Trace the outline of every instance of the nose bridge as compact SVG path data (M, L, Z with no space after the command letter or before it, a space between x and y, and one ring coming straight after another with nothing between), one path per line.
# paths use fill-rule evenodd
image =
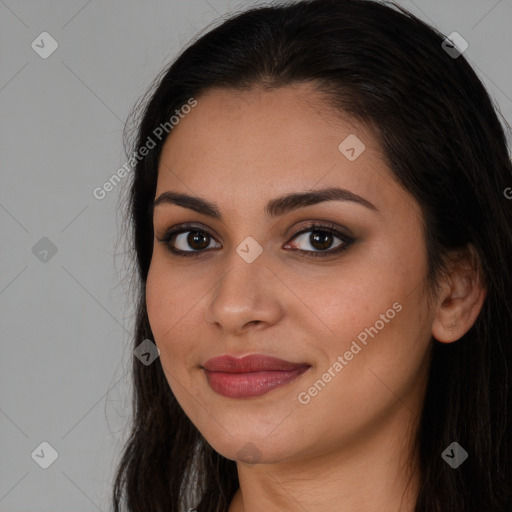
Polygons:
M279 308L276 297L272 293L269 278L272 274L267 267L268 262L262 248L255 240L249 237L236 246L226 261L227 270L217 282L208 309L208 321L221 325L225 330L236 331L241 329L250 322L270 322L275 321L279 313Z
M222 301L225 305L223 307L242 310L249 308L253 309L258 300L258 296L261 292L261 284L264 279L265 256L261 250L257 256L254 242L242 241L231 253L226 261L227 271L217 284L215 292L215 299L218 303Z

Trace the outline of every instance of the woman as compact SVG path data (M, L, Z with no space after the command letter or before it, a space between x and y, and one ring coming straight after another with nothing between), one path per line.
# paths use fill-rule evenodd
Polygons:
M503 192L512 185L512 168L504 132L487 92L461 53L460 46L399 7L362 0L315 0L250 10L232 17L188 46L157 82L141 111L131 164L135 167L127 214L132 222L139 288L135 348L144 341L145 358L134 358L134 414L132 432L119 466L114 492L114 510L251 512L260 511L460 512L512 510L510 438L512 283L509 256L512 252L512 204Z

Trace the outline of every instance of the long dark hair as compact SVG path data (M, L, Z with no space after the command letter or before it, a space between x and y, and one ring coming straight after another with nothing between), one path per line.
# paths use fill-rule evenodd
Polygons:
M379 3L368 0L307 0L293 3L253 8L232 16L190 44L157 80L135 109L136 132L130 147L137 153L151 137L157 145L135 164L126 209L134 255L133 271L137 281L137 310L134 347L152 336L145 303L145 285L153 249L152 202L156 192L158 162L165 137L155 137L155 128L169 122L170 117L192 98L199 102L202 93L213 87L245 91L256 84L269 89L307 81L325 94L333 108L369 126L383 147L384 157L396 180L415 197L423 211L429 267L429 283L433 290L445 269L446 255L452 249L472 247L488 294L474 326L458 342L442 344L432 339L432 357L427 391L417 439L421 461L421 485L415 512L508 512L512 511L511 429L512 339L512 202L503 191L512 186L512 167L504 129L498 117L499 110L462 54L455 58L441 46L446 36L394 3ZM114 511L178 511L193 507L200 512L226 512L239 485L235 462L217 454L183 412L168 384L159 359L147 367L133 357L133 417L131 433L120 459L113 491ZM469 453L469 458L455 470L440 455L455 440Z

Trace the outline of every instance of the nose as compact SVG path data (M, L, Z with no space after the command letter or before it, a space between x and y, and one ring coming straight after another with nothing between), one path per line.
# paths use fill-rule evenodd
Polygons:
M227 265L227 269L215 285L213 292L209 297L209 301L206 318L207 322L222 330L224 334L236 336L244 333L255 326L259 328L276 324L282 317L284 310L280 295L280 288L273 273L268 266L263 252L256 260L248 263L234 251Z

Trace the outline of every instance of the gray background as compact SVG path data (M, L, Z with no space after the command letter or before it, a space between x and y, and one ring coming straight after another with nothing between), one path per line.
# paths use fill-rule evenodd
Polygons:
M116 213L121 185L100 201L94 198L92 190L106 182L126 160L121 141L122 126L131 108L157 74L192 37L221 15L262 2L229 2L225 0L201 0L101 1L0 0L0 146L1 164L0 217L2 253L0 275L0 314L2 341L0 363L0 511L68 512L109 509L112 478L129 418L131 343L133 320L121 234L120 213ZM512 70L510 54L512 47L512 0L401 1L399 3L446 34L457 31L470 43L464 55L478 73L509 123L512 119ZM42 469L30 455L45 440L58 452L58 457L48 469ZM30 45L45 30L58 42L58 49L46 59L41 58ZM58 250L44 255L45 236Z

